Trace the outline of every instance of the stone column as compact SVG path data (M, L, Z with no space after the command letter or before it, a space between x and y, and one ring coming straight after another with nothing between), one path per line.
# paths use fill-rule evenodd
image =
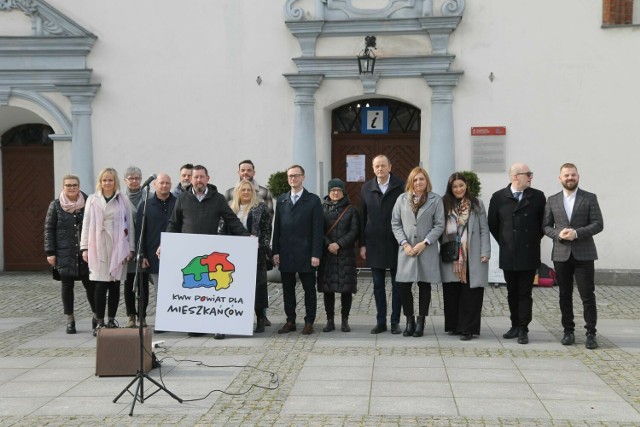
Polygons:
M454 137L452 104L454 99L452 91L457 84L461 72L452 72L444 74L423 74L424 78L432 89L431 106L431 125L428 170L433 186L434 193L443 194L449 177L455 170L455 141Z
M92 127L91 123L92 111L92 102L100 85L88 85L86 86L68 86L64 87L60 86L60 90L62 94L68 97L71 102L72 123L73 127L71 143L71 169L74 174L78 175L84 188L87 189L92 189L95 184L94 165L92 139Z
M290 85L295 91L294 105L295 107L295 117L293 143L292 164L299 164L305 168L305 180L304 185L310 192L318 193L317 182L317 166L315 124L315 92L319 87L323 78L323 74L306 75L294 74L285 75Z

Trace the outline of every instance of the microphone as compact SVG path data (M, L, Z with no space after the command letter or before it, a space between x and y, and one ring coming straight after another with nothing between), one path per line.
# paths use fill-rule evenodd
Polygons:
M152 174L141 186L143 188L149 186L151 182L155 180L157 177L157 175L156 174Z

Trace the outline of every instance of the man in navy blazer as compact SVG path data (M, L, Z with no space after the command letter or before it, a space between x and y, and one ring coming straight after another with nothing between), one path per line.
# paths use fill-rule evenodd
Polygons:
M510 312L511 328L502 336L506 339L517 338L520 344L528 344L528 326L532 319L532 293L534 277L540 265L540 242L543 236L542 225L546 200L543 191L531 188L533 173L525 163L515 163L508 169L511 182L507 187L496 192L491 197L488 214L489 231L499 244L499 266L503 271L507 286L507 295Z
M273 256L274 264L279 266L282 280L284 308L287 317L285 325L278 331L279 334L288 333L296 330L296 302L295 289L297 272L302 283L305 295L305 325L301 333L307 335L313 333L313 325L316 315L317 296L315 287L316 283L316 272L323 250L323 234L324 221L321 201L318 196L306 190L303 186L305 176L303 166L293 165L286 170L291 191L279 196L276 205L273 238Z
M566 163L561 166L559 179L564 190L549 197L546 205L544 217L544 233L553 240L552 259L556 270L559 287L559 300L561 312L561 320L564 330L564 335L561 341L562 345L572 345L575 341L574 331L575 327L572 298L574 277L583 305L586 334L585 348L590 349L597 349L596 332L597 314L594 277L594 261L598 258L593 236L603 230L603 219L596 195L578 188L579 178L577 167L571 163Z

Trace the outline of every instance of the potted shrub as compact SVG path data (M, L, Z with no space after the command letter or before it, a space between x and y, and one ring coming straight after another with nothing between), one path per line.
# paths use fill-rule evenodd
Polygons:
M477 174L472 171L460 171L459 173L464 176L467 182L467 185L471 194L477 197L481 196L480 195L481 189L481 184Z

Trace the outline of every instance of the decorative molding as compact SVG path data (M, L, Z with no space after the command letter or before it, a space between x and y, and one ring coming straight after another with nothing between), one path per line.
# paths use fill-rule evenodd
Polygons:
M441 8L441 12L443 16L462 16L465 6L465 0L446 0L443 4Z
M346 20L376 18L404 18L421 16L423 12L422 4L424 0L389 0L386 7L375 9L366 9L354 7L351 0L326 0L326 4L324 13L325 19L332 20Z
M378 78L377 76L365 75L364 74L359 76L360 79L363 87L363 93L366 94L375 94L377 90L377 84Z
M429 56L399 57L379 57L376 61L376 66L374 74L377 78L382 77L420 77L427 73L446 73L455 57L451 55L431 55ZM301 57L292 59L301 74L322 73L327 79L344 78L359 78L359 72L355 56L353 57L317 57L309 58Z
M73 127L71 121L57 105L46 97L32 90L14 89L11 90L11 96L29 101L41 107L54 117L54 118L60 125L66 134L72 135L73 131Z
M305 13L303 9L299 7L293 7L293 4L297 2L297 0L286 0L284 8L284 15L286 21L300 21L304 19Z
M324 25L324 21L306 21L302 22L285 22L290 31L298 40L300 45L302 56L314 56L317 38L321 33Z
M315 105L315 93L319 87L324 77L322 74L284 74L290 85L295 91L295 95L294 104L299 105Z
M95 37L94 35L58 11L43 0L0 0L0 11L4 11L19 10L31 18L32 24L32 36L86 36Z
M454 101L453 92L453 88L458 85L459 77L464 73L460 71L455 72L441 73L425 73L423 76L428 84L432 89L431 104L450 104Z

